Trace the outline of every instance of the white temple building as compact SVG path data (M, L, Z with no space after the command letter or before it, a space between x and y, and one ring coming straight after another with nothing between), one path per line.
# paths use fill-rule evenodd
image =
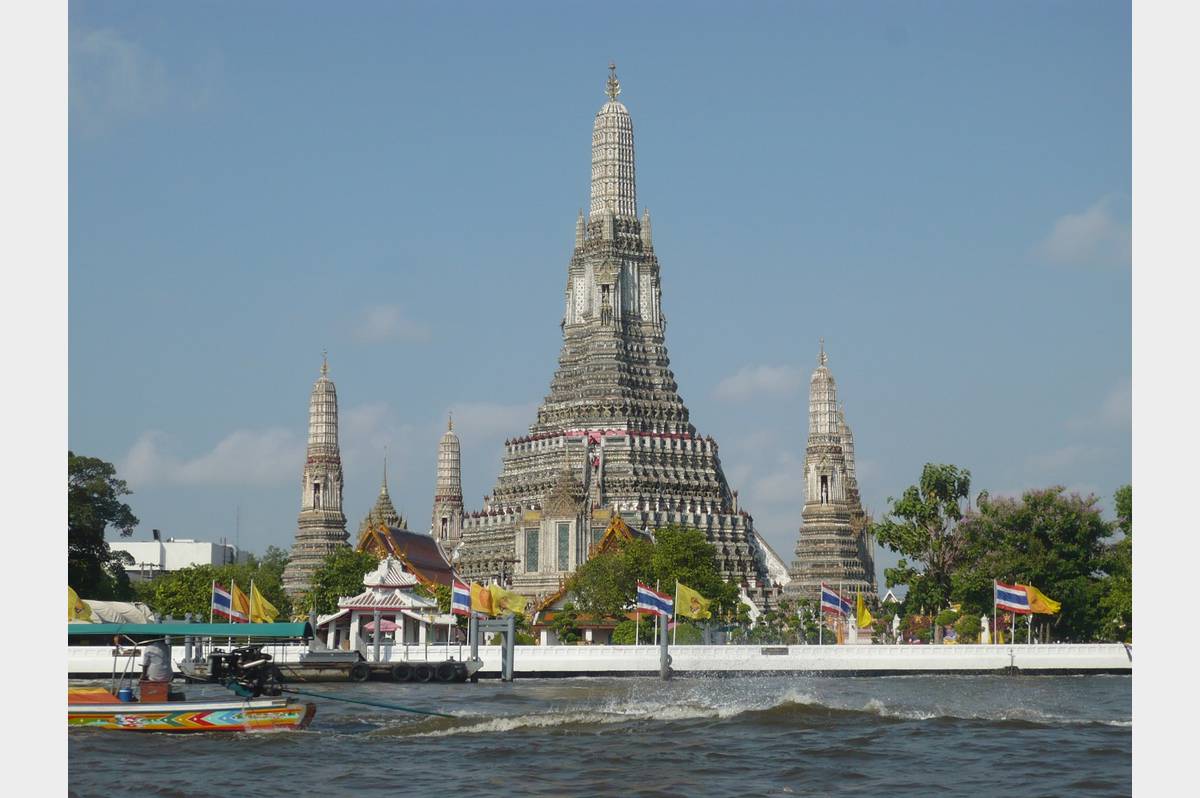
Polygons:
M374 622L378 616L380 643L384 655L390 659L394 648L461 642L454 635L456 620L454 615L439 613L437 600L414 592L420 581L400 560L389 556L381 560L377 568L363 576L363 591L354 596L339 598L337 612L318 617L315 632L330 649L358 650L368 658L375 641Z

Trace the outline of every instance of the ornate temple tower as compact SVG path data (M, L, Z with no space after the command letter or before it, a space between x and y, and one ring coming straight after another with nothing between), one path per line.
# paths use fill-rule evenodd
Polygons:
M338 441L338 422L336 389L328 374L327 360L323 359L321 374L314 386L310 401L310 417L307 455L302 477L301 509L295 541L283 578L283 585L289 595L294 596L307 591L311 574L332 551L347 544L346 520L342 510L343 478Z
M403 529L407 527L406 520L398 514L394 507L388 490L386 457L385 457L382 483L380 492L375 504L360 524L358 531L359 542L368 534L372 528L377 528L381 525Z
M457 546L462 537L463 507L461 480L461 455L459 438L453 431L452 416L448 421L447 429L439 443L437 463L437 474L430 532L443 546L447 553Z
M804 471L805 495L803 522L790 571L791 581L787 587L788 593L819 600L821 582L851 593L861 590L872 595L875 591L873 543L867 530L867 517L861 506L855 469L853 437L837 398L836 384L828 366L822 340L818 366L810 380L809 429Z
M616 512L635 530L676 524L702 530L716 548L724 577L743 585L759 602L769 594L767 559L774 557L753 530L753 518L738 508L719 461L717 442L696 432L671 371L665 341L666 321L662 313L660 267L653 245L649 214L637 215L633 128L628 109L617 99L622 90L611 64L606 90L608 98L595 117L592 135L590 205L586 219L581 212L575 223L574 247L567 270L561 326L563 338L556 373L528 434L506 441L501 474L482 511L469 514L464 520L459 572L476 579L500 578L528 595L539 595L581 564Z

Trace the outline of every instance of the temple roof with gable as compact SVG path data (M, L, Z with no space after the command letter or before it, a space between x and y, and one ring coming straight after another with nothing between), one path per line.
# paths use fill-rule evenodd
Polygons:
M454 578L454 571L438 543L433 537L384 524L377 524L366 529L360 536L356 549L360 551L369 551L382 558L395 558L419 583L431 588L437 585L451 585Z

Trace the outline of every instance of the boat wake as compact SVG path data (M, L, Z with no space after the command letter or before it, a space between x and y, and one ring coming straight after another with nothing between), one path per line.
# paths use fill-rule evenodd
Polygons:
M1045 726L1088 724L1129 727L1131 720L1103 720L1063 717L1031 708L1010 708L1002 710L973 712L950 711L941 707L927 708L891 706L874 697L859 706L838 706L820 700L810 693L791 690L781 694L756 700L715 702L688 695L675 702L637 700L612 700L595 705L552 708L547 711L487 717L474 715L406 721L374 730L373 735L416 737L442 737L460 735L484 735L523 730L602 733L626 726L652 724L723 723L786 726L796 728L821 728L865 718L884 723L896 723L932 721Z

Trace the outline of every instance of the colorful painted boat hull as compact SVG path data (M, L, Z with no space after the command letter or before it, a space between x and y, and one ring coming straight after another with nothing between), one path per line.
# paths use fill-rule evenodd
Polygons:
M152 704L127 703L68 706L68 728L86 728L129 731L189 732L248 732L304 729L315 715L315 704L299 703L286 699L257 699L246 701L201 701Z

